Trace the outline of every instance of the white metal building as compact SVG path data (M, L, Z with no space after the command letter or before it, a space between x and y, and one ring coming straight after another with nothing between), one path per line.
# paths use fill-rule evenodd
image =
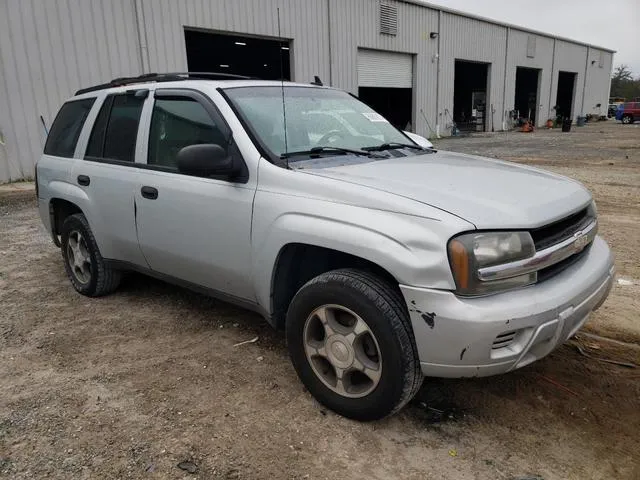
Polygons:
M395 122L424 136L449 135L453 125L471 130L498 131L506 128L514 111L542 126L549 117L606 114L614 51L410 0L0 0L0 183L30 177L45 140L44 124L50 125L60 105L79 88L149 72L222 71L259 76L262 67L266 77L282 76L304 83L319 75L324 83L350 91Z

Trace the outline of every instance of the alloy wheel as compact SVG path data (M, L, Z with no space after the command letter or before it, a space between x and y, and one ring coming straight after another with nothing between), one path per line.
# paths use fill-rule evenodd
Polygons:
M88 251L85 239L79 231L74 230L69 233L66 252L67 254L67 261L76 280L83 285L89 283L91 280L91 257Z
M342 306L330 304L318 307L307 318L304 328L304 346L307 359L317 377L332 391L344 397L355 398L366 396L376 388L380 381L382 370L382 359L380 349L375 336L365 321L352 311Z

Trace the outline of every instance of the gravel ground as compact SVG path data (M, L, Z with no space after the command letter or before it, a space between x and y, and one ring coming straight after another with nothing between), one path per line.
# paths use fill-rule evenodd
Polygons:
M517 479L532 475L545 479L640 479L637 451L640 428L640 370L600 361L604 359L640 364L640 347L580 336L535 364L507 375L482 379L426 382L415 401L393 418L366 424L349 421L322 409L303 388L289 362L283 338L252 313L137 275L130 275L116 294L96 300L76 295L65 276L60 254L43 231L32 198L0 195L0 475L7 478L294 479ZM601 213L603 234L616 250L619 275L633 284L616 286L611 297L590 323L591 330L633 340L637 331L640 197L638 161L640 129L606 124L590 125L564 136L556 132L517 133L440 141L437 147L492 155L538 165L579 178L595 192ZM235 347L236 343L259 336L258 342Z

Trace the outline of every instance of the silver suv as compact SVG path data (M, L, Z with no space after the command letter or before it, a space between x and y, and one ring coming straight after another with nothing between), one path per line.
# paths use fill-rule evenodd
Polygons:
M285 330L291 359L302 382L320 402L344 416L362 420L376 419L397 412L420 388L423 376L448 377L484 376L508 372L540 359L574 334L608 295L614 272L611 250L597 233L596 209L590 194L580 183L555 174L502 161L422 148L361 102L343 91L316 85L238 79L198 78L189 74L170 74L119 80L80 91L60 108L36 169L40 216L62 254L67 275L79 294L101 296L116 290L123 271L135 270L224 299L261 313L273 327Z

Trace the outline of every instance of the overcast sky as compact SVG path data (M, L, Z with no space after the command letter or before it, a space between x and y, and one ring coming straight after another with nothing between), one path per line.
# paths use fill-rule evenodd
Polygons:
M521 26L615 50L614 65L628 64L635 76L640 76L640 0L428 0L428 2Z

